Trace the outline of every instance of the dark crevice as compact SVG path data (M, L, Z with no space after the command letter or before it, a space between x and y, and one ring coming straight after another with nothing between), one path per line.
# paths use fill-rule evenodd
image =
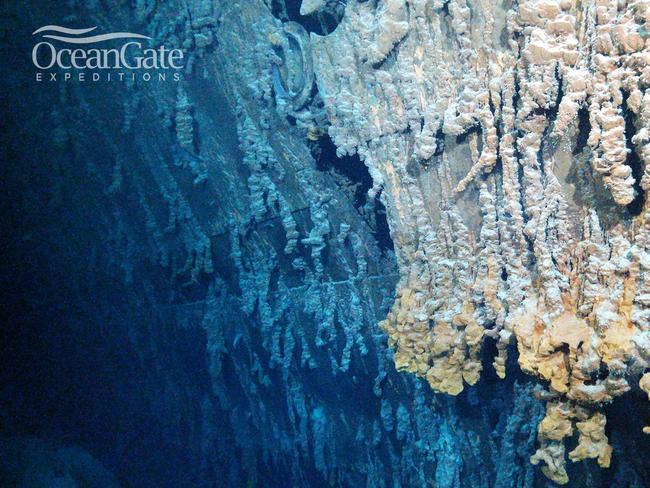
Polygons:
M437 130L435 137L436 139L436 149L433 155L434 157L438 157L442 156L443 153L445 148L445 135L443 131L442 127Z
M359 155L349 156L337 156L336 151L336 146L328 135L323 135L316 143L312 145L312 153L316 160L317 169L324 172L331 171L345 177L349 181L351 186L356 185L354 196L354 206L358 208L363 207L366 203L368 190L372 187L372 178L369 173L367 168L360 159Z
M290 21L296 22L300 24L310 33L314 33L322 36L333 32L337 27L343 16L343 8L340 8L335 12L330 9L326 9L322 12L318 12L305 16L300 15L300 7L303 0L272 0L272 14L283 22Z
M482 129L481 125L477 123L477 124L471 127L466 131L456 137L456 145L464 144L467 140L467 139L470 134L477 133L480 141L482 136Z
M397 57L397 52L400 45L408 38L408 34L395 44L383 59L377 62L372 65L373 69L389 69L393 66L396 61Z
M559 71L559 64L556 64L555 75L556 81L558 85L558 90L556 98L555 103L550 106L547 111L548 120L552 122L556 120L559 110L560 104L564 95L563 84L563 80L561 75Z
M311 145L311 152L316 161L316 167L319 171L331 173L340 186L347 186L351 193L353 205L360 213L369 225L379 245L382 250L393 250L393 245L386 216L386 210L379 198L378 193L373 202L368 202L368 192L373 185L373 181L368 169L357 154L350 156L336 156L336 146L328 135L324 135ZM371 211L371 216L367 213Z
M543 178L545 172L545 160L548 155L549 147L553 147L553 143L547 144L552 127L555 125L561 102L564 95L563 85L563 81L559 71L559 65L556 65L555 74L556 81L558 85L558 90L555 101L545 110L545 115L548 121L541 139L540 148L537 155L538 164Z
M577 116L578 118L578 133L577 133L575 146L572 152L573 155L579 155L587 146L587 142L591 129L588 107L584 106L579 109Z
M380 194L378 193L375 198L374 207L375 228L373 232L375 238L381 250L384 251L389 250L394 252L394 245L390 233L390 229L387 221L386 208L380 200Z
M514 87L512 101L512 105L514 112L515 120L517 120L518 116L520 100L521 99L520 90L521 86L518 73L519 72L515 71L514 78Z
M280 0L272 0L271 5L271 11L273 15L274 16L279 19L284 21L288 20L283 9L283 2Z
M508 273L505 267L503 267L501 273L501 279L505 282L507 281L508 277Z
M530 220L530 218L526 209L525 198L525 182L524 167L521 163L522 157L519 147L521 140L519 137L514 144L514 157L517 162L518 160L517 169L517 175L519 186L519 197L522 214L526 222ZM531 265L535 264L536 260L533 243L529 235L528 236L525 231L523 234L525 238L530 253Z
M627 96L625 96L622 107L625 123L626 146L628 151L625 164L631 168L634 181L634 190L635 196L633 201L627 205L626 209L629 214L634 217L640 215L643 209L644 199L645 192L641 186L641 179L643 175L644 168L633 143L632 138L636 132L634 121L635 116L627 106Z
M526 206L524 196L525 190L524 179L524 169L521 163L522 157L519 146L521 142L521 131L517 129L515 131L515 141L513 145L514 154L513 152L514 159L517 163L517 178L519 186L519 199L521 211L525 221L529 220L526 209ZM513 108L515 112L515 120L517 120L519 116L519 105L521 100L519 75L516 71L514 79ZM534 266L536 261L533 243L528 235L524 231L524 235L528 248L531 265Z

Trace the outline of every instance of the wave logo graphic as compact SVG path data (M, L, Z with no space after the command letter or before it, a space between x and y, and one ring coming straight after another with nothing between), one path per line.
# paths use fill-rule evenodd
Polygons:
M72 79L72 72L79 71L79 79L84 78L83 72L88 71L96 72L117 70L132 74L130 79L134 79L135 71L143 71L142 78L146 80L151 77L150 71L161 71L160 78L164 78L163 72L167 70L178 71L183 69L184 54L181 49L170 49L162 44L154 48L150 47L152 38L141 34L129 32L112 32L104 34L95 34L96 27L75 29L56 25L46 25L35 30L31 35L39 37L32 51L32 63L40 70L64 71L63 79ZM106 45L101 43L114 40L122 41ZM49 73L52 80L56 79L56 73ZM37 73L37 80L42 76ZM93 80L98 77L93 73ZM175 74L174 79L180 79Z
M81 29L74 29L53 25L48 25L40 28L33 32L32 35L40 34L44 32L51 32L68 35L43 34L42 37L72 44L90 44L117 39L141 39L152 40L147 36L135 33L125 32L118 32L82 37L68 37L71 36L80 36L88 33L94 31L97 27Z

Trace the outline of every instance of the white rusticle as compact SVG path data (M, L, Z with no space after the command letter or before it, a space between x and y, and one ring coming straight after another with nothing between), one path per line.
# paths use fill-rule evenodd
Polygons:
M311 37L316 79L331 125L328 129L340 155L358 153L369 169L386 207L401 274L394 306L382 325L395 349L395 366L426 378L433 389L455 395L478 380L481 372L480 350L484 340L496 340L498 353L493 366L503 378L509 345L517 344L520 368L548 382L547 415L539 428L540 448L530 461L544 463L543 472L557 483L566 483L564 439L579 433L578 446L568 454L572 462L595 457L603 468L609 466L611 450L607 440L602 405L631 389L632 378L650 367L650 207L642 192L650 189L650 45L647 34L650 1L523 0L508 10L491 2L467 0L435 1L393 0L380 2L348 2L344 18L332 35ZM639 386L648 390L647 374Z

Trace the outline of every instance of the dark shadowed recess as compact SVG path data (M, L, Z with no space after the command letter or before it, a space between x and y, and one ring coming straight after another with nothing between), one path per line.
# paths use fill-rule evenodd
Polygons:
M318 12L305 16L300 15L300 6L303 0L272 0L272 12L275 17L283 21L293 21L300 24L310 33L314 33L320 35L326 35L334 31L340 22L342 17L341 15L333 15L330 11ZM345 0L337 0L342 4Z
M316 161L318 170L325 172L329 171L334 173L348 182L350 187L353 191L353 204L361 214L365 213L366 220L372 229L373 234L382 250L394 250L386 215L386 210L378 195L375 198L374 202L368 202L368 192L372 186L372 178L366 166L361 160L358 154L350 156L337 156L336 147L329 135L325 134L318 139L311 147L312 154ZM338 178L339 185L342 180Z
M587 146L589 135L591 128L589 118L589 112L587 107L584 106L579 109L577 116L578 118L578 128L576 136L575 146L572 152L573 155L580 155Z
M626 159L626 165L630 167L632 171L632 175L635 181L634 183L635 197L633 201L626 206L627 210L631 216L636 216L640 215L643 209L644 197L645 192L641 186L641 180L644 170L643 165L636 150L635 146L632 142L632 138L637 132L634 122L635 116L628 108L627 103L627 95L623 102L623 112L625 120L625 124L626 146L628 151Z

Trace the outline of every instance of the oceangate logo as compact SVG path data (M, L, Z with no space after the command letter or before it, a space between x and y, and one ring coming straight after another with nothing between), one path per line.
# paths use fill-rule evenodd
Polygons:
M142 80L147 82L153 80L166 81L170 72L169 80L179 81L181 76L180 72L183 68L184 52L180 49L169 49L163 45L155 49L144 47L141 40L151 41L150 37L140 34L128 32L115 32L103 34L86 35L96 30L96 27L75 29L53 25L48 25L35 30L32 35L40 35L44 40L35 44L32 51L32 63L39 70L36 74L36 81L76 80L81 81L111 81ZM125 40L120 47L94 47L98 44L115 40Z

